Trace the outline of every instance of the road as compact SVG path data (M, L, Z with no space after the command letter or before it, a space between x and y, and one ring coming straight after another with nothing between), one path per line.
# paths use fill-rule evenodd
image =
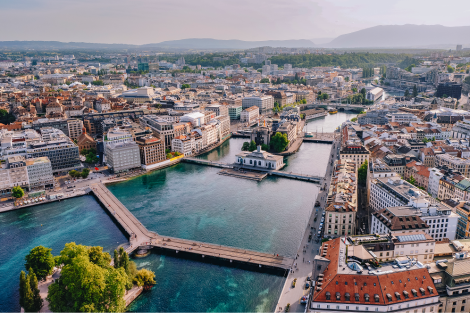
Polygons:
M332 146L331 151L334 155L328 163L325 175L325 179L321 185L322 187L326 182L326 189L319 192L317 199L320 203L318 210L318 216L316 222L314 220L317 207L313 209L306 229L297 253L298 257L295 261L297 265L293 273L291 272L288 276L282 291L276 308L276 312L283 312L287 304L290 303L290 312L305 312L305 305L300 304L301 296L309 294L309 289L304 288L307 276L311 276L314 257L318 254L318 250L322 242L316 242L316 235L320 222L322 213L326 205L332 170L331 160L335 160L339 159L339 155L340 139L336 139ZM292 287L293 279L297 279L295 288ZM308 239L311 232L313 233L311 243Z

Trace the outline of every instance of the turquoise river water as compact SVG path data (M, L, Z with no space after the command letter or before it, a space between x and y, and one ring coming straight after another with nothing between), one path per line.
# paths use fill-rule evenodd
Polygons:
M267 177L262 183L219 175L217 168L182 163L175 166L108 187L147 228L160 234L291 256L295 255L319 188L315 184L280 178ZM178 312L197 312L208 311L221 312L274 311L285 277L210 264L152 253L149 257L135 260L139 268L144 267L153 270L156 274L157 286L141 295L128 309L134 312L167 311ZM128 240L92 196L87 196L0 214L0 274L3 284L0 294L0 311L18 311L18 276L24 265L24 257L33 246L42 245L53 248L53 254L58 254L66 242L74 241L82 244L103 246L107 252ZM297 154L286 158L287 165L284 170L323 176L331 146L324 144L304 143ZM232 139L201 158L233 162L243 143L244 139ZM356 114L339 113L307 123L308 132L320 127L325 131L333 131L340 123Z

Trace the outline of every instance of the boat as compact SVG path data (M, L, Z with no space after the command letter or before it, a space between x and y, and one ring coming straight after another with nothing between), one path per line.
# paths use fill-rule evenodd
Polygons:
M336 114L338 112L337 109L329 109L328 113L331 114Z
M307 120L315 119L316 118L323 117L329 115L325 112L319 112L321 113L310 114L312 115L308 115L304 118Z

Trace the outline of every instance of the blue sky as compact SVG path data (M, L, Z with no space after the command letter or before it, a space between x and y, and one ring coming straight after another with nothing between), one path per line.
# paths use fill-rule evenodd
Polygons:
M205 38L255 40L308 39L336 36L376 25L411 24L438 24L448 26L463 26L470 25L470 2L466 0L448 0L444 3L440 0L251 0L0 0L0 19L2 26L0 41L13 40L45 40L140 44L187 38Z

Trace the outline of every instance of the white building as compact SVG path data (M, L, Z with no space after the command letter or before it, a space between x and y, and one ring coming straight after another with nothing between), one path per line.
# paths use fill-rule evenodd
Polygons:
M53 188L55 184L50 160L46 157L37 157L39 158L26 159L26 165L28 176L30 189L34 189L36 188L40 189L44 189Z
M366 93L366 99L374 102L382 99L382 98L384 91L382 88L377 87L370 90Z
M106 154L106 162L108 166L114 173L118 173L130 170L141 166L140 155L140 150L138 144L133 141L131 142L117 143L107 144L105 152Z
M259 107L259 113L264 114L268 112L273 109L274 105L274 98L270 95L265 95L263 96L257 96L247 97L243 98L242 103L242 108L245 109L255 106Z
M248 125L251 125L257 121L259 117L259 108L255 106L251 107L250 107L242 111L240 115L240 121L243 123L248 123Z
M256 151L250 152L245 151L240 153L236 155L236 163L244 167L251 167L272 170L278 170L285 166L282 156L273 155L265 151L261 150L261 146L258 146Z
M194 128L195 127L201 126L204 124L204 120L205 116L203 113L199 112L191 112L193 113L188 113L184 115L180 118L180 122L190 122Z
M178 136L173 139L172 141L171 150L174 152L178 152L185 155L186 156L191 156L193 151L194 142L194 138L188 136L182 135L183 136Z
M429 171L428 190L427 190L430 195L434 198L438 197L439 186L439 182L442 177L444 177L444 175L439 169L435 168L430 168Z

